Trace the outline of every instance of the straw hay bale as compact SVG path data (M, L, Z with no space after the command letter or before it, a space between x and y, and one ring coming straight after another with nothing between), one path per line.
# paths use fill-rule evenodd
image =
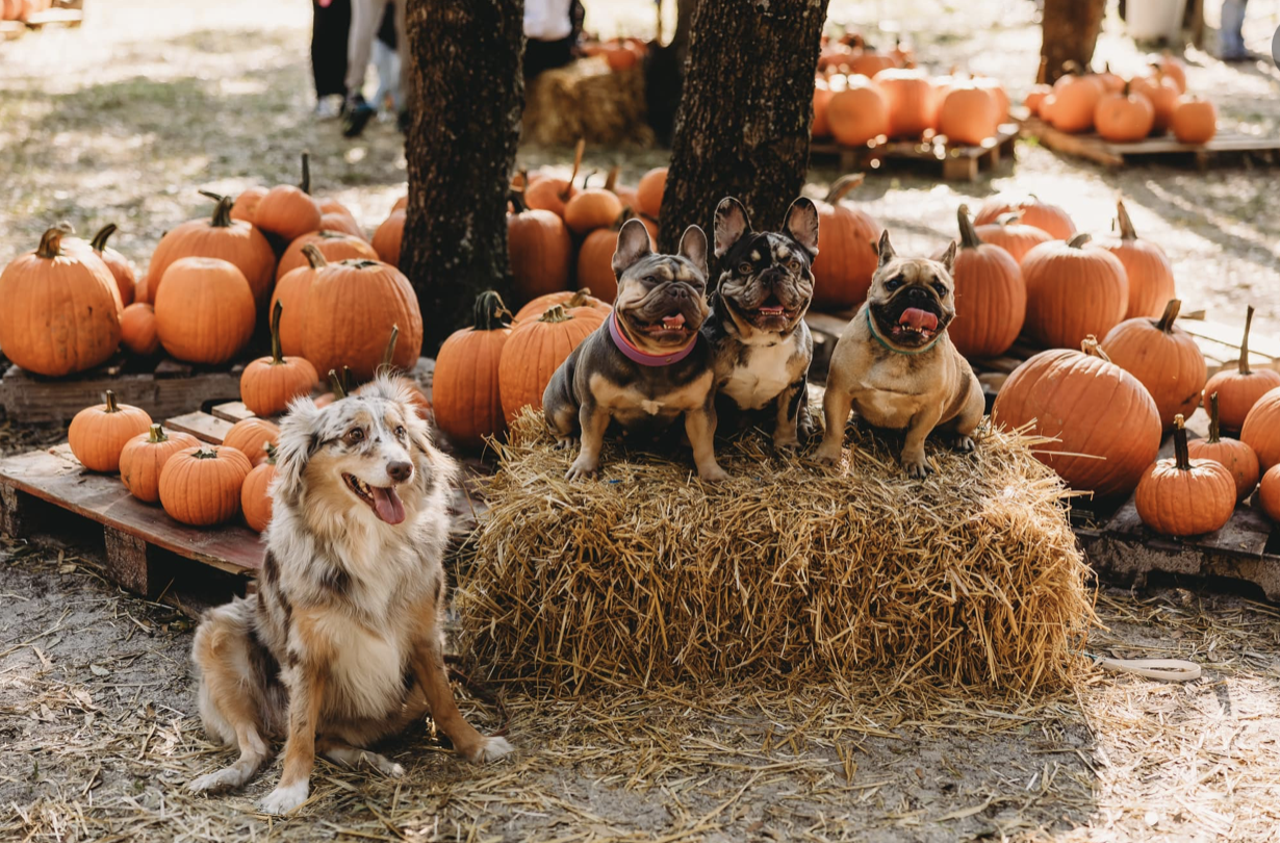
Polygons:
M648 124L643 71L640 66L623 71L612 71L603 57L593 57L576 61L564 67L543 72L528 83L523 120L525 138L544 145L571 145L582 139L594 144L613 145L628 143L643 146L653 145L654 135Z
M1078 657L1094 617L1086 567L1066 517L1065 492L1057 477L1030 454L1034 440L1003 432L986 432L974 456L929 447L935 473L924 482L908 479L895 463L899 444L850 428L859 452L853 470L838 476L801 458L779 458L754 434L718 446L720 462L735 479L717 488L699 483L686 453L663 457L606 445L601 481L569 482L562 479L574 452L556 450L540 416L527 410L511 427L508 444L496 445L501 465L486 487L489 508L459 556L457 600L466 646L487 674L576 689L598 683L655 685L761 677L856 677L874 673L877 685L919 681L968 690L981 686L1005 692L1056 691L1073 684L1085 662Z

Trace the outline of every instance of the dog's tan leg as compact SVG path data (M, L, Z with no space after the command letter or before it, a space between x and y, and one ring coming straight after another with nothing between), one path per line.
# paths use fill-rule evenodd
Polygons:
M593 400L583 404L579 412L581 431L581 448L578 456L571 465L565 478L571 480L594 476L598 473L600 452L603 446L604 437L610 421L609 414L600 409Z
M352 768L370 767L390 777L398 778L406 774L403 767L380 754L369 750L358 748L338 739L329 737L321 737L316 740L316 751L324 757L337 764Z
M798 435L801 391L805 389L805 384L803 380L789 386L776 398L776 420L773 441L775 449L791 449L798 448L800 444Z
M931 470L926 463L924 444L930 432L936 427L941 415L941 409L935 406L924 408L913 417L907 430L900 460L908 475L914 478L924 478Z
M277 787L259 803L259 809L266 814L283 814L294 810L306 800L309 794L309 778L314 764L316 733L325 686L325 672L319 663L311 661L296 664L287 680L289 695L289 722L282 777Z
M731 476L719 466L715 456L714 445L714 435L716 427L716 417L714 408L709 399L706 406L685 411L685 429L693 450L694 461L701 479L708 482L724 482Z
M953 446L956 450L967 452L976 448L972 437L984 417L985 403L980 385L976 378L969 374L968 379L968 393L965 404L955 422L956 436Z
M449 738L457 752L474 763L484 763L496 760L511 752L513 748L503 737L484 737L464 719L459 710L447 678L440 644L434 636L428 636L419 646L413 657L413 667L417 681L425 693L432 717L438 728Z
M815 460L834 465L839 464L844 443L845 430L853 404L853 397L834 377L835 369L831 369L833 377L829 377L823 403L825 426L824 439L815 454ZM850 462L852 465L853 453L851 448Z

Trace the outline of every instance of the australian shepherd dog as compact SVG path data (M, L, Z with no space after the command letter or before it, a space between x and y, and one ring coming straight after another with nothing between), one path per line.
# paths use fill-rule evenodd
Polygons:
M295 400L281 425L271 523L265 537L268 551L255 594L208 612L196 632L192 653L199 675L199 710L208 733L240 751L236 763L189 782L191 791L208 792L240 787L254 777L271 756L270 740L286 738L280 784L258 805L266 814L292 811L307 800L315 753L347 766L369 766L391 776L403 775L403 767L365 748L428 714L460 754L477 764L494 760L512 751L505 738L481 736L459 713L445 672L441 615L445 605L445 578L441 563L448 535L447 495L457 464L433 446L427 424L418 418L407 394L390 379L378 379L365 390L320 409L309 399Z

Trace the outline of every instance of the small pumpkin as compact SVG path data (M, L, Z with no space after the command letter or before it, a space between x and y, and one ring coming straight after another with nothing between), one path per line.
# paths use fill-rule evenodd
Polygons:
M617 293L617 280L612 265L612 258L617 246L618 237L621 226L626 220L627 214L625 210L611 226L594 230L588 235L579 248L577 267L577 283L590 290L593 295L604 301L612 303Z
M1072 133L1088 132L1093 126L1097 105L1105 93L1104 85L1096 76L1069 74L1061 77L1055 82L1052 96L1054 101L1048 119L1053 126L1061 131Z
M961 81L952 85L942 99L938 109L937 123L938 131L952 143L978 145L997 134L999 121L997 101L987 89L970 81Z
M159 499L159 478L165 462L175 453L184 449L196 447L200 444L193 435L180 432L167 433L160 424L152 424L147 432L137 434L124 445L119 458L119 469L122 482L134 497L148 503L157 503Z
M573 248L570 235L564 221L551 211L527 208L520 193L513 190L511 197L513 212L508 215L508 245L513 283L518 300L526 301L551 292L564 290L568 286L573 264Z
M1041 201L1035 195L1023 196L1000 194L984 201L975 216L974 225L979 226L995 223L1002 215L1012 212L1019 212L1021 223L1039 228L1048 233L1052 238L1066 241L1076 235L1076 227L1070 216L1061 207Z
M953 271L956 317L946 328L953 345L967 358L999 357L1011 347L1019 335L1025 320L1027 295L1019 265L1004 248L981 242L969 218L967 206L961 205L957 213L960 235L960 249L955 253Z
M1160 56L1152 58L1149 63L1154 70L1169 78L1177 88L1180 94L1186 92L1187 88L1186 70L1182 63L1168 51L1164 51Z
M1037 245L1055 239L1043 229L1021 223L1021 213L1015 211L999 215L994 222L975 227L975 232L981 241L1005 249L1019 265L1028 252Z
M155 299L156 331L165 350L176 359L203 364L223 364L235 358L247 345L253 334L256 316L253 292L241 271L228 261L202 257L186 257L171 263L166 270Z
M1174 324L1182 303L1177 299L1170 299L1160 320L1138 317L1120 322L1104 338L1101 347L1112 361L1135 376L1147 389L1155 401L1165 430L1173 426L1175 416L1190 416L1199 405L1207 374L1205 359L1194 339Z
M1117 200L1118 237L1104 239L1097 244L1114 254L1124 266L1128 283L1127 319L1145 316L1154 318L1159 315L1167 302L1176 296L1176 287L1171 264L1164 252L1158 244L1138 238L1122 200Z
M1027 316L1024 330L1033 339L1048 348L1076 348L1089 335L1104 336L1123 320L1128 300L1128 284L1124 267L1116 257L1104 249L1089 245L1089 234L1078 234L1068 242L1052 241L1036 246L1022 260L1021 269L1027 292Z
M660 167L649 170L641 178L637 187L636 197L638 204L638 212L653 219L659 219L668 175L668 168Z
M616 194L604 188L588 188L577 193L566 203L564 213L564 222L575 234L584 235L593 230L610 225L623 211L622 203Z
M573 311L579 308L591 308L599 311L600 321L604 320L613 309L610 304L590 294L590 290L584 287L574 291L561 291L544 295L530 301L518 311L512 321L517 325L540 318L551 306L560 304L568 311Z
M1200 145L1206 143L1216 135L1217 115L1216 108L1212 102L1196 97L1182 99L1174 110L1171 122L1171 128L1177 140L1182 143Z
M309 395L319 378L314 366L303 357L287 357L283 355L280 339L281 302L277 300L274 305L270 322L271 344L271 355L254 360L247 365L242 373L240 383L241 400L250 411L259 416L270 416L280 414L286 410L290 401L299 396Z
M842 85L833 87L826 111L826 118L837 143L847 146L862 146L890 131L889 105L885 96L871 80L861 75L847 76Z
M502 350L511 334L510 315L497 292L487 291L477 297L473 314L473 326L455 332L446 339L437 354L433 380L435 423L458 447L473 449L483 448L485 438L501 434L506 429L498 382L498 373Z
M1154 400L1137 379L1107 359L1091 336L1082 343L1082 351L1055 348L1035 355L1017 368L1002 385L992 409L991 422L1012 431L1029 425L1033 434L1055 440L1038 443L1033 452L1037 459L1054 469L1070 487L1106 498L1130 494L1159 452L1163 430Z
M267 445L267 459L253 467L243 482L240 494L241 510L248 528L260 533L266 529L272 517L272 498L270 492L271 483L275 479L277 458L275 445Z
M279 329L282 353L291 356L301 356L305 332L304 318L306 297L317 271L329 264L316 244L308 243L302 247L301 252L306 264L288 272L276 283L270 306L273 311L278 304L283 306Z
M819 220L818 256L813 260L812 271L815 279L813 305L819 309L838 309L851 307L865 300L878 262L876 245L884 228L870 214L842 200L864 181L864 174L850 174L835 180L824 200L815 202Z
M1280 464L1268 470L1262 478L1258 492L1257 499L1263 510L1272 520L1280 523Z
M1151 134L1156 135L1164 134L1172 124L1172 117L1180 98L1180 92L1174 82L1162 73L1158 71L1149 76L1134 78L1130 84L1132 91L1146 97L1152 103L1154 116Z
M1218 393L1214 392L1208 398L1210 413L1209 438L1188 442L1189 456L1194 459L1209 459L1219 462L1231 473L1236 484L1237 500L1244 500L1258 485L1260 472L1258 457L1248 445L1239 440L1221 436Z
M136 271L131 261L116 250L107 246L107 240L118 230L115 224L109 223L97 232L90 242L90 246L96 255L105 263L115 279L123 307L133 304L137 280Z
M1052 93L1052 88L1046 84L1040 83L1032 86L1024 97L1024 105L1032 115L1042 117L1040 111L1042 102Z
M1174 441L1176 457L1158 461L1147 469L1137 487L1134 500L1140 519L1150 528L1161 534L1182 537L1211 533L1223 527L1231 519L1237 499L1235 479L1223 465L1211 459L1194 459L1190 458L1183 416L1179 414L1175 419Z
M328 262L335 262L348 259L362 259L379 260L379 254L374 247L360 237L337 231L321 230L305 234L291 242L282 254L276 270L276 283L286 274L296 268L308 265L308 259L302 252L304 246L313 243Z
M239 220L251 223L255 222L257 207L267 192L266 187L252 186L244 190L236 197L228 215L234 220Z
M176 521L193 526L213 526L231 521L239 513L241 490L252 467L246 456L233 447L225 446L199 445L178 451L167 459L160 474L159 499L166 513Z
M376 229L371 243L380 260L395 267L399 267L407 211L403 210L396 210Z
M308 152L302 155L302 175L299 185L278 185L269 189L258 203L254 212L254 225L263 231L274 234L289 242L309 232L319 230L322 214L318 204L310 195L311 183Z
M1094 122L1097 133L1105 140L1120 143L1130 143L1145 139L1152 131L1155 119L1154 105L1143 93L1133 91L1127 83L1120 91L1104 93L1095 107Z
M127 442L140 433L147 431L152 422L146 411L135 406L117 403L114 391L106 390L104 404L87 407L76 414L68 428L68 443L73 454L88 470L102 472L114 472L118 470L121 452Z
M393 363L398 369L409 370L416 364L422 350L423 322L416 294L406 277L393 266L378 261L361 260L332 263L317 270L305 295L302 323L305 327L302 355L321 372L348 364L360 381L371 379L382 358L392 326L400 326L399 343Z
M234 449L246 457L252 465L257 465L267 459L267 445L278 446L279 426L265 419L250 417L233 424L223 439L222 445Z
M114 277L107 265L88 249L63 248L63 238L70 233L68 228L56 227L45 231L36 250L16 257L0 274L0 347L11 362L30 372L55 378L89 369L106 361L114 354L121 338L120 318L122 306Z
M502 350L498 370L498 380L501 403L508 425L524 406L541 409L543 393L553 374L576 347L602 323L566 312L562 306L554 305L538 320L519 325L507 339Z
M269 297L274 277L276 256L270 244L256 227L246 222L232 219L230 215L231 198L204 193L216 200L216 205L211 219L185 222L164 234L153 253L148 271L147 297L138 299L156 303L168 268L175 261L188 257L217 258L229 262L238 268L250 286L255 305L265 304Z
M1253 406L1246 417L1240 433L1240 440L1250 446L1258 457L1260 466L1265 471L1280 463L1280 386L1263 395Z
M1204 388L1204 395L1218 393L1220 397L1221 423L1225 430L1240 431L1250 411L1261 397L1280 385L1280 372L1265 368L1256 370L1252 369L1249 362L1249 338L1254 309L1251 304L1246 310L1246 319L1237 367L1224 369L1209 379Z
M575 150L575 155L572 169L568 179L562 179L547 177L535 180L529 180L524 190L524 197L527 207L550 211L563 219L566 203L578 192L573 183L576 178L580 168L586 143L580 139Z
M162 348L156 325L154 307L148 303L137 302L124 308L120 317L121 333L121 344L131 352L140 356L150 356L155 354Z

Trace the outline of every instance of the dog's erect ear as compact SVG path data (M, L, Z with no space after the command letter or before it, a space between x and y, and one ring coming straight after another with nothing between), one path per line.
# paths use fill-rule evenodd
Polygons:
M708 272L707 257L707 238L702 229L696 225L690 225L683 234L679 246L679 254L690 260L701 275L705 278Z
M631 219L624 224L619 232L617 246L612 258L612 268L616 277L620 278L625 270L641 259L652 253L652 246L648 232L643 223L637 219Z
M878 256L878 266L882 267L891 261L896 255L890 241L889 233L886 228L882 233L876 248Z
M296 502L302 491L302 479L309 461L318 448L323 437L321 431L325 410L318 407L308 396L291 401L287 414L281 421L276 460L276 478L272 486L274 493L289 503Z
M750 232L751 228L745 207L734 197L727 197L721 200L715 211L714 219L715 257L720 258L745 234Z
M953 274L955 259L957 252L957 244L954 240L949 243L948 248L941 258L940 261L949 274Z
M817 208L811 200L806 197L800 197L794 201L788 210L785 225L792 238L808 252L810 258L816 257L818 253L818 243L819 221Z

